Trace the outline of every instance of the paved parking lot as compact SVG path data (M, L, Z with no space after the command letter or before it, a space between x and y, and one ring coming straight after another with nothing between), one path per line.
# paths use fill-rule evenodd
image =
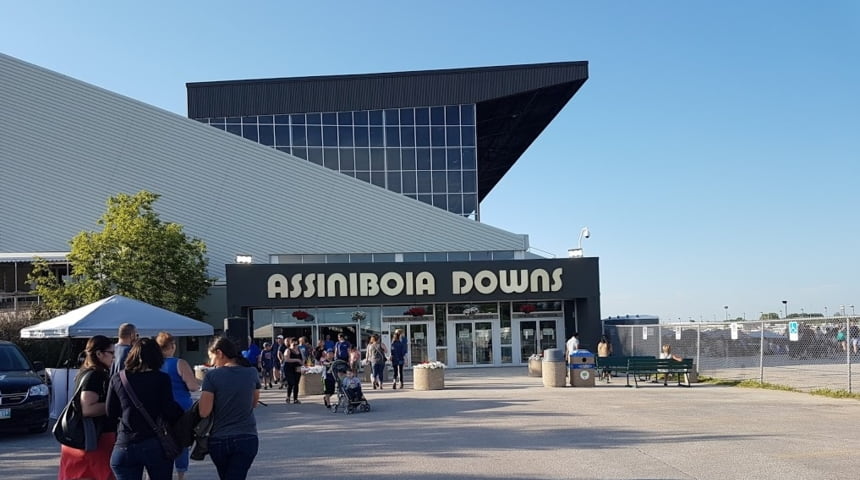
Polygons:
M382 479L705 479L855 479L860 465L860 401L831 399L800 393L746 389L698 384L691 388L647 384L638 389L625 388L623 378L592 388L543 388L541 378L528 377L526 367L446 370L446 390L432 391L394 390L366 391L374 411L349 415L328 413L319 397L305 398L302 405L285 405L283 390L264 391L261 398L269 404L256 412L262 447L248 478L342 479L372 476ZM59 448L50 435L0 435L0 468L10 479L55 479ZM188 479L214 479L216 470L208 461L192 463Z

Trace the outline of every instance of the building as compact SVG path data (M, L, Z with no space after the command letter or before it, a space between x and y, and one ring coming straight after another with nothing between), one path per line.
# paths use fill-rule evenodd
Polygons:
M301 145L279 145L276 114L263 110L241 112L242 136L246 125L256 125L257 138L244 138L183 117L0 54L0 153L4 182L0 200L10 208L0 209L0 269L4 290L20 290L30 252L64 252L70 239L82 230L93 230L109 196L146 190L162 195L155 207L163 219L182 224L188 234L203 240L209 249L210 272L222 282L203 303L210 322L221 328L224 317L242 317L247 327L266 324L315 337L343 330L356 340L400 326L406 328L417 361L436 359L458 366L520 363L543 348L563 346L565 332L579 329L586 344L600 333L598 259L542 259L529 252L528 237L477 222L479 201L576 90L552 84L553 64L535 67L544 74L528 73L529 66L446 71L439 76L470 77L477 85L438 80L382 89L374 95L391 103L319 103L322 165L307 146L308 160L299 157ZM341 143L341 112L351 112L353 144L361 112L383 111L383 125L367 125L369 143L372 127L392 128L384 113L395 108L402 135L403 111L411 109L416 117L425 106L430 117L430 147L416 146L415 188L419 183L418 149L430 149L430 192L395 192L389 179L411 175L403 166L405 146L368 147L369 171L343 169L350 147ZM445 125L445 159L444 192L435 190L433 162L433 108L456 107L461 123ZM472 146L462 144L471 105L475 121L474 170L461 160ZM294 125L311 131L314 111L295 108L288 112L291 139ZM196 118L224 118L224 131L234 114L213 106L209 111L189 110ZM385 188L379 188L373 165L373 148L383 148ZM325 168L326 148L337 149L338 172ZM338 146L325 146L325 126L338 128ZM270 124L278 149L258 143ZM461 135L460 145L448 143L448 129L457 127ZM475 207L451 211L456 194L467 208L473 193ZM474 192L462 186L468 171L475 172ZM506 112L512 127L484 112ZM322 125L324 114L336 113L337 125ZM320 87L316 97L333 97L338 91ZM461 165L447 163L454 150L460 153ZM521 78L520 90L511 88L511 78ZM226 95L247 101L254 93ZM253 263L236 265L237 253ZM293 123L293 115L304 115L305 124ZM436 90L471 92L444 96ZM402 95L414 104L391 101ZM425 315L404 315L423 307ZM583 78L561 82L580 86ZM311 98L313 86L298 97Z

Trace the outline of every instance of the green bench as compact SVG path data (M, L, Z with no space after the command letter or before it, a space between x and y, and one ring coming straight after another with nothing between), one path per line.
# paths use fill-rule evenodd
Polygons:
M652 357L645 358L632 358L628 360L627 371L627 386L630 387L629 379L632 374L635 386L638 388L638 379L641 377L647 377L654 375L656 380L657 375L664 374L664 386L668 385L669 376L676 375L678 380L678 386L682 386L691 387L689 376L693 369L693 359L684 359L679 361L672 359L660 359ZM681 379L682 374L687 384L682 384Z
M596 368L598 372L609 371L612 376L626 374L628 369L628 364L631 359L654 359L654 357L648 356L611 356L607 357L596 357Z

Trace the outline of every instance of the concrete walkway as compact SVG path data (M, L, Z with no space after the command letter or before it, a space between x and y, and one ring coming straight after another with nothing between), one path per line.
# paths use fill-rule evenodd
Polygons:
M322 405L322 397L308 397L299 405L284 404L284 390L264 391L261 398L270 405L257 409L261 448L248 478L297 478L318 480L359 478L435 480L442 479L840 479L857 478L860 467L860 401L817 397L806 394L696 384L691 388L644 383L640 389L625 388L623 377L592 388L545 388L540 378L527 376L527 367L446 370L446 390L429 391L365 389L373 409L370 413L330 414ZM9 435L0 437L0 469L18 479L56 478L59 448L50 434L38 435ZM215 479L215 471L209 460L193 463L187 479Z

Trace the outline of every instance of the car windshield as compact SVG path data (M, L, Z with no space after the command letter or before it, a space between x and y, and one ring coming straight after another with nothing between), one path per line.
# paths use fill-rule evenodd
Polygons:
M9 345L0 345L0 371L17 371L30 370L29 362L26 359L16 347Z

